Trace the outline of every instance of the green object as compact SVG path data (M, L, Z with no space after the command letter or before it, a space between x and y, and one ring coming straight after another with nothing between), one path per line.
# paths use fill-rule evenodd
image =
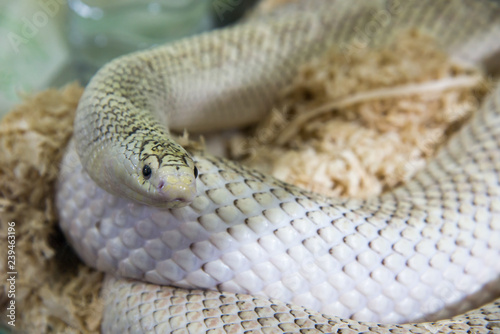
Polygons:
M65 30L61 28L66 12L66 3L62 0L50 0L38 1L34 0L20 1L14 1L0 0L0 54L0 117L21 100L20 96L27 94L32 94L47 87L60 84L56 79L61 78L65 83L75 79L66 68L69 64L69 53L65 41Z
M85 84L98 68L110 60L124 54L150 47L207 30L213 27L211 1L189 0L163 0L159 1L145 0L138 1L108 0L69 0L69 42L80 79Z

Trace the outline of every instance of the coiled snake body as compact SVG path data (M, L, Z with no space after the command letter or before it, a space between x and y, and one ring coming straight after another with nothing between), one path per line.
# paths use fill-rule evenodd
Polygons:
M364 23L376 27L369 36L374 44L381 43L401 29L416 26L434 36L453 56L480 65L500 50L500 10L491 3L472 1L365 1L303 1L231 28L187 39L174 44L122 57L105 66L88 85L77 110L74 139L63 161L57 196L61 227L79 255L90 266L111 273L102 292L106 303L102 332L210 333L353 332L500 332L500 300L452 319L431 323L399 325L380 324L443 318L491 301L500 289L500 88L496 87L474 117L411 182L379 197L364 201L323 198L225 160L197 151L188 153L168 138L168 129L200 131L246 125L260 118L300 64L330 47L353 41ZM374 13L384 11L385 21L374 24Z

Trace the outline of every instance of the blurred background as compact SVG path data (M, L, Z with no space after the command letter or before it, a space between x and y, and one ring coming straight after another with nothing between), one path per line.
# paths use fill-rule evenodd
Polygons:
M258 0L26 0L20 1L0 0L0 118L25 95L50 87L59 87L67 83L77 80L84 85L100 66L119 55L165 43L177 39L231 24L243 16Z

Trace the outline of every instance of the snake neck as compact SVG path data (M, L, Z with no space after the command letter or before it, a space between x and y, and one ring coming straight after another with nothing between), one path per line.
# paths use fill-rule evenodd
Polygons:
M75 120L75 138L76 148L82 164L90 178L109 193L145 204L160 207L175 207L189 204L196 193L194 163L187 152L172 139L166 127L166 119L156 119L156 112L164 99L164 81L154 75L154 70L147 61L127 57L119 61L112 62L99 71L89 84L80 101Z

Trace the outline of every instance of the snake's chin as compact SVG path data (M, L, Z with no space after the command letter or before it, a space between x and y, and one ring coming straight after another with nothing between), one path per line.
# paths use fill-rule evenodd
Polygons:
M165 198L160 200L155 198L154 200L150 199L138 198L134 198L133 200L141 204L149 207L153 207L157 209L163 210L176 209L189 206L195 198L187 197L182 198L173 198L175 199Z
M184 193L180 196L173 196L169 195L165 196L161 194L157 194L154 198L143 198L135 199L139 202L147 206L154 207L160 209L175 209L184 207L190 205L193 201L196 195L196 188L188 191Z
M167 203L167 208L171 209L175 209L184 207L190 205L192 202L192 200L188 201L184 199L176 199Z
M145 201L142 202L149 206L158 207L156 208L172 209L181 208L190 205L194 199L197 195L197 190L196 183L194 182L189 185L180 185L178 184L165 186L158 190L152 198L145 197Z

